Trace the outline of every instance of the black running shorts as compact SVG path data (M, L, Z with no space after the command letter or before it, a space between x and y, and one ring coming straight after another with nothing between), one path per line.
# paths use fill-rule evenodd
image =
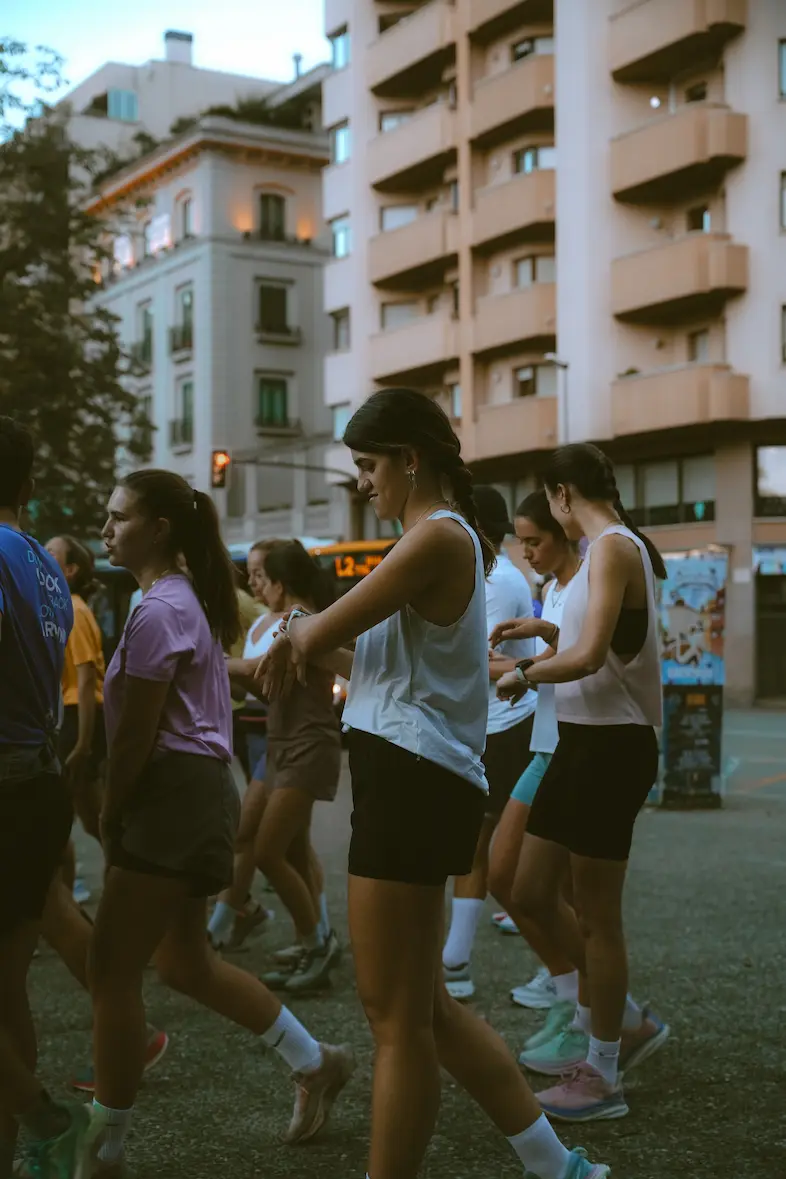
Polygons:
M635 821L657 779L659 754L655 731L651 727L631 724L613 725L585 725L559 722L559 742L532 803L527 826L528 833L564 846L574 855L625 862L629 857Z
M376 736L357 730L349 731L349 757L354 805L348 871L353 876L431 886L443 886L450 875L464 875L470 872L488 797L475 785L440 766Z
M21 923L39 920L42 915L50 885L61 864L70 835L73 818L72 803L63 778L57 773L45 772L26 779L0 780L0 936L10 932Z
M498 818L502 813L519 778L534 757L530 749L534 717L534 713L514 726L496 734L488 734L483 759L489 791L486 809L488 815Z

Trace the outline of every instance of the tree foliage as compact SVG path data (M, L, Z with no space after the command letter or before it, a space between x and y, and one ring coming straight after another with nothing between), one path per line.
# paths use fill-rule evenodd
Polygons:
M146 423L135 396L121 382L127 367L115 333L116 317L95 303L97 274L109 263L111 246L101 223L84 209L95 178L105 163L100 153L85 150L69 140L67 112L34 105L35 99L57 86L60 66L55 54L42 50L33 66L26 64L27 50L17 42L0 42L0 115L5 133L0 149L0 411L32 428L37 442L36 498L31 510L34 530L42 537L64 530L84 536L94 535L103 521L121 444L132 461L144 457ZM26 125L15 129L10 124L26 113Z

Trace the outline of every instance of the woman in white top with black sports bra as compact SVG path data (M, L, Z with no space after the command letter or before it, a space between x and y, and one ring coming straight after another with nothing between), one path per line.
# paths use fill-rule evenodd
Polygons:
M471 1093L505 1134L531 1179L601 1179L609 1170L563 1148L539 1108L506 1046L487 1024L447 996L440 967L446 877L469 872L484 811L487 790L482 764L488 702L488 665L484 582L495 553L476 529L470 474L460 457L460 444L445 415L432 399L411 390L394 389L374 393L352 417L344 437L358 469L358 489L368 497L380 519L401 521L403 537L372 573L327 610L310 618L295 610L259 670L267 697L284 692L293 675L308 676L308 664L325 666L351 680L344 720L350 727L350 763L354 802L349 867L349 917L358 988L376 1043L369 1179L415 1179L434 1127L440 1097L440 1064ZM360 635L354 656L345 646Z
M611 461L592 444L573 444L559 448L552 456L543 477L552 512L570 540L588 539L589 546L582 565L571 583L553 658L528 666L526 660L499 684L502 695L540 684L555 684L559 742L533 801L513 892L514 900L559 940L572 961L587 972L592 1020L588 1055L567 1082L538 1095L543 1109L554 1119L579 1120L622 1117L628 1112L618 1073L623 1023L629 1033L630 1055L637 1062L666 1042L668 1027L627 999L627 957L622 921L622 895L635 820L658 776L657 732L662 720L660 655L655 580L666 576L663 561L653 543L640 534L622 508ZM581 933L558 905L559 881L569 864Z

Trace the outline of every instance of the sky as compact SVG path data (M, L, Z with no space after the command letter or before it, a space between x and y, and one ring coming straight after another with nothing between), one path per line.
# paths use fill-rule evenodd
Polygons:
M293 53L301 52L303 71L329 58L329 47L322 34L323 0L131 0L3 0L0 35L32 45L41 44L53 48L65 59L64 75L71 86L76 85L108 60L136 64L164 56L163 33L169 28L194 34L193 63L201 67L284 81L294 76Z

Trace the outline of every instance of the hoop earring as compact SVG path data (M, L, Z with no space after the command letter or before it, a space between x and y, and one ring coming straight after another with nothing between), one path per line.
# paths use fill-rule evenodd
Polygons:
M407 473L410 483L411 490L415 490L417 486L416 473L414 469L409 469Z
M570 514L571 510L570 506L560 504L560 511L566 515Z

